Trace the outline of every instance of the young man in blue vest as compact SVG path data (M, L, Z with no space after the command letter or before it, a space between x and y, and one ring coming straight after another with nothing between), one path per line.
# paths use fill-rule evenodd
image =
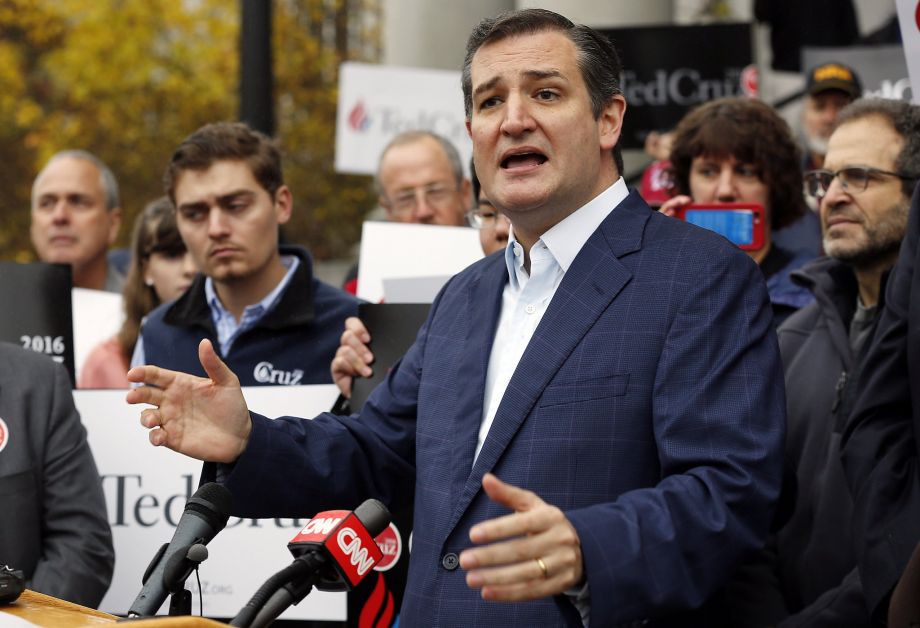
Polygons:
M240 123L218 123L206 125L187 138L174 154L164 176L165 190L177 208L177 223L183 239L202 272L184 296L151 312L143 327L131 364L155 364L171 369L203 375L196 348L201 339L208 338L244 385L288 385L330 383L328 365L338 346L344 319L357 313L357 299L314 278L311 260L304 248L278 246L278 227L289 220L293 207L292 193L283 182L280 153L270 139Z

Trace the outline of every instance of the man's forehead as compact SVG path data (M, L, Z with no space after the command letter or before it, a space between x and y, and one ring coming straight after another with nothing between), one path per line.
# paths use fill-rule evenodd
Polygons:
M830 137L824 167L832 169L855 165L869 166L884 169L892 169L905 140L887 120L879 116L869 116L846 122L839 126Z
M567 72L578 59L577 49L574 44L563 32L555 30L545 30L534 33L516 35L489 42L480 47L473 56L470 68L473 89L484 83L502 79L504 74L532 74L536 76L548 74L566 77Z
M424 180L420 183L444 182L448 183L455 179L451 163L442 146L434 138L424 137L417 140L394 146L389 149L383 159L380 168L380 179L385 188L392 185L411 186L421 184L415 179Z
M237 160L220 160L203 169L184 169L176 176L175 191L177 204L183 202L182 196L202 197L206 195L220 196L228 194L249 191L255 193L259 190L264 190L255 177L250 167L245 161Z
M67 157L62 157L51 162L43 169L36 180L35 187L39 193L64 193L101 194L103 193L99 170L94 164L86 160Z

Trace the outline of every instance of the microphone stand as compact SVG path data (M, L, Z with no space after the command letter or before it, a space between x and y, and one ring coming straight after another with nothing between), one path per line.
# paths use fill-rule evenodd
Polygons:
M165 588L171 592L168 616L187 616L192 614L192 594L184 585L191 572L197 569L208 556L207 548L202 543L192 543L179 555L184 557L174 565L168 564L163 573L163 580Z
M298 603L308 594L320 577L321 570L329 562L320 552L310 552L294 560L292 564L275 574L265 582L228 625L240 628L251 628L268 625L293 603Z

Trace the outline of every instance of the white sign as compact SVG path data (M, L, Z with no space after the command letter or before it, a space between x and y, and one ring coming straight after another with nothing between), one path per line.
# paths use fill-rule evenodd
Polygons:
M398 134L410 130L425 130L434 132L450 140L460 152L466 170L472 154L472 145L466 130L460 76L461 72L373 65L347 61L340 66L336 138L335 170L339 172L358 174L374 174L381 152L391 139Z
M359 261L357 296L371 303L378 303L385 297L383 279L398 278L425 278L428 282L435 277L441 277L445 280L483 257L478 231L473 228L366 221L363 225Z
M920 0L897 0L897 7L903 46L911 85L913 103L920 106Z
M202 463L165 449L150 446L145 429L139 423L141 407L127 405L124 390L76 390L74 394L103 483L116 554L115 570L110 588L99 609L115 614L125 614L141 589L142 575L159 547L171 539L188 498L197 489ZM293 561L286 545L299 531L313 513L304 513L303 519L247 519L231 518L226 528L208 544L209 558L199 567L205 617L233 618L267 578ZM311 417L331 407L339 392L334 385L245 387L244 395L251 409L271 417L288 414ZM298 605L285 612L280 618L341 621L347 617L345 593L329 593L314 590ZM194 573L186 584L193 594L193 612L198 615L198 587ZM341 504L342 509L355 508L355 504ZM168 606L159 611L164 615Z
M76 378L79 380L83 365L90 352L99 344L116 335L124 320L123 302L121 294L82 288L72 288L72 301L74 340L74 358Z

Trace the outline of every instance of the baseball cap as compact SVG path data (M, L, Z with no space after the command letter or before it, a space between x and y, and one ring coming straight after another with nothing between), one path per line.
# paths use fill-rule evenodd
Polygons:
M806 88L809 95L814 95L829 90L838 90L843 92L855 99L861 96L862 92L861 84L858 76L851 67L837 62L827 62L814 67L808 71Z

